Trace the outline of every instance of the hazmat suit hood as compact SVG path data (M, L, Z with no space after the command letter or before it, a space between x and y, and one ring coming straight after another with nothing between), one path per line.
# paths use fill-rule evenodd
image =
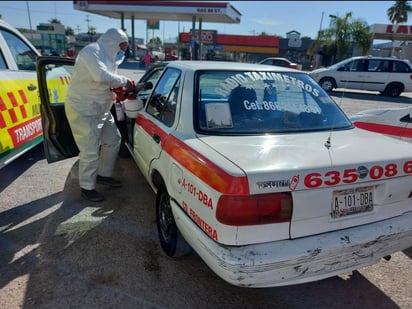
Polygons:
M116 56L120 49L118 45L124 42L128 42L128 38L125 32L120 29L112 28L108 30L102 35L100 37L97 41L101 48L113 62L116 62Z

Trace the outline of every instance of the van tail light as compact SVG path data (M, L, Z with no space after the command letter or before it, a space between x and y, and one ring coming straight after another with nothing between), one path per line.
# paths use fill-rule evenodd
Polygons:
M216 219L221 223L226 225L237 226L257 225L287 222L291 221L293 203L292 198L290 193L276 193L274 194L268 194L249 196L244 196L222 195L218 202L216 212Z

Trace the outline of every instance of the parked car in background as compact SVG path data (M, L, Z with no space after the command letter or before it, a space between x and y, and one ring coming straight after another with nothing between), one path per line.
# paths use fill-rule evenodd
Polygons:
M285 58L274 57L270 57L262 60L257 63L262 64L269 65L278 66L295 69L299 69L299 65L295 63L294 63L289 60Z
M354 125L360 128L371 131L384 134L394 138L400 139L412 143L412 106L407 106L409 107L395 108L375 109L362 111L351 116L351 120L353 121Z
M160 47L151 47L150 50L152 58L152 62L165 61L165 57L166 57L164 50Z
M131 116L131 137L127 143L134 161L156 195L155 208L159 241L164 253L171 257L181 256L193 250L219 276L231 284L246 287L262 287L281 286L318 280L357 269L372 264L393 253L410 247L412 242L412 144L356 128L334 101L307 73L277 66L217 61L173 61L151 73L146 73L139 82L152 81L153 88L136 95L146 104ZM56 109L50 101L45 73L70 64L68 59L59 60L50 57L38 59L39 80L43 111ZM59 149L66 149L74 142L50 127L54 135L45 134L45 145L53 150L47 156L59 153ZM53 111L42 114L46 124Z
M360 56L346 59L327 68L316 69L309 73L320 85L325 91L331 91L336 88L356 89L360 90L377 91L384 95L392 97L398 96L403 92L408 92L412 91L412 66L409 60L384 57Z

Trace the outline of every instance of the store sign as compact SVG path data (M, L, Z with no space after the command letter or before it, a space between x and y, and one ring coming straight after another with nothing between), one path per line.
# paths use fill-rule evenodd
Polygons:
M214 8L200 7L196 9L197 13L208 14L222 14L222 10L219 8Z
M386 29L386 33L390 33L405 34L412 34L412 26L404 25L387 25Z
M412 26L410 25L403 25L383 24L373 24L371 28L371 32L379 34L403 34L407 35L412 34Z
M199 35L200 31L195 31L195 33L194 37L196 42L200 42L200 41L204 44L215 44L216 40L216 34L217 32L213 30L202 30L201 33L201 40L199 39Z
M158 30L160 29L160 24L159 20L154 19L151 19L147 20L147 29Z
M37 31L54 31L54 26L52 25L46 24L42 24L38 26L37 27Z
M302 40L299 38L293 38L288 40L288 47L299 48L302 46Z

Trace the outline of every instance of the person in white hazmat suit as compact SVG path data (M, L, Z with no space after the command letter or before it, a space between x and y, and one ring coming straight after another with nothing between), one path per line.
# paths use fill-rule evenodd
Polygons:
M81 196L87 200L95 202L103 201L105 197L95 189L97 183L117 187L121 187L121 182L112 177L121 141L121 137L113 117L110 111L113 103L113 95L112 88L125 87L129 91L135 90L135 83L126 77L117 74L118 65L123 61L124 53L128 46L128 38L125 32L119 29L110 28L97 41L87 45L78 53L66 97L65 110L74 138L79 149L79 182L81 190Z

